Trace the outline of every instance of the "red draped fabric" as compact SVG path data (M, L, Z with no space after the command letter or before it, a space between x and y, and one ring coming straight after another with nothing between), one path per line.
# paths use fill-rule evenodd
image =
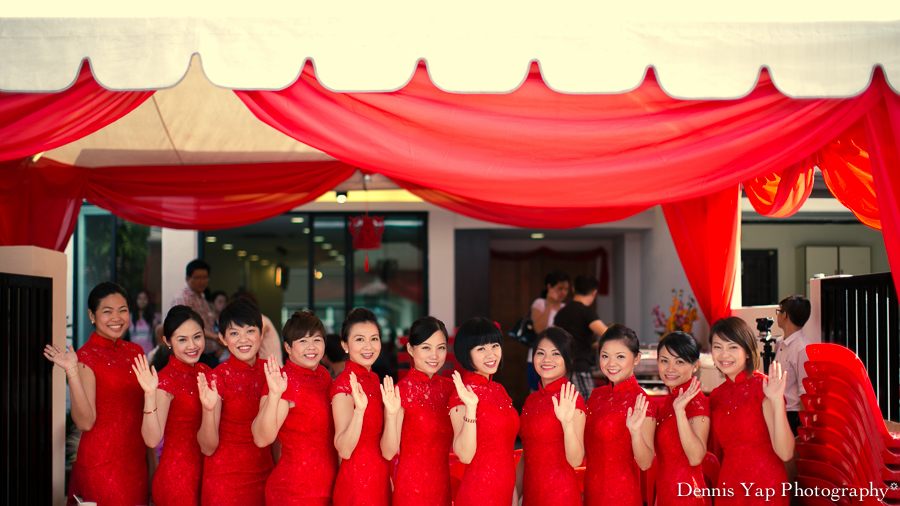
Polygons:
M740 241L740 186L734 186L716 193L662 206L670 232L683 267L700 308L710 324L730 315L736 265L735 257Z
M88 64L84 63L74 85L59 93L10 93L0 92L0 160L11 160L27 157L56 148L79 139L100 129L127 114L150 97L154 92L115 92L104 89L93 78Z
M900 157L897 150L900 145L900 97L890 92L886 83L882 82L885 107L876 109L865 118L865 131L870 150L870 158L883 234L890 265L896 287L900 286Z
M809 157L782 170L743 182L743 189L754 208L758 213L765 216L782 218L791 216L797 212L807 200L813 188L815 164L813 157Z
M206 230L242 226L267 219L313 200L349 177L357 169L341 162L296 162L261 164L236 164L181 166L141 166L88 168L67 165L44 158L33 164L27 159L0 163L0 172L11 175L0 180L0 245L34 245L62 251L72 232L83 199L126 219L140 224L173 228Z

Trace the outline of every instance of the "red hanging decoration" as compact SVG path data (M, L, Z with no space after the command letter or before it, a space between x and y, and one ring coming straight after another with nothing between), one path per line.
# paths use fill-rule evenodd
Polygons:
M385 225L383 216L377 216L373 217L366 214L361 216L351 217L349 226L353 240L352 244L354 249L366 250L365 257L365 272L369 272L369 264L367 250L374 249L380 249Z

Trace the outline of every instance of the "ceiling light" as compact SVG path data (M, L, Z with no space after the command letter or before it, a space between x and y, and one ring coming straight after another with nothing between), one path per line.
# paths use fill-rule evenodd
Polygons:
M241 250L237 252L237 256L239 257L243 257L247 256L247 252L243 250Z
M325 238L322 236L315 236L313 241L319 243L324 242Z
M300 224L300 223L304 223L305 219L304 217L296 216L291 218L291 223Z
M532 233L531 236L532 239L544 239L544 233Z
M330 250L329 253L329 255L334 257L338 256L338 251L336 250Z
M318 279L322 279L323 275L323 274L321 271L315 270L314 273L315 278Z
M304 234L308 234L310 233L310 229L308 228L304 228L303 231Z
M329 243L323 243L322 246L322 248L326 250L330 250L332 247L333 246Z
M336 192L336 199L338 203L342 204L346 202L347 200L347 192Z
M259 256L257 255L251 255L250 257L250 261L254 261L254 262L259 260Z
M233 245L231 244L223 244L222 246L223 250L231 250L233 249Z
M263 266L268 266L270 262L268 260L264 259L260 261L260 265Z
M218 239L214 236L207 236L205 239L207 243L215 243L217 240Z

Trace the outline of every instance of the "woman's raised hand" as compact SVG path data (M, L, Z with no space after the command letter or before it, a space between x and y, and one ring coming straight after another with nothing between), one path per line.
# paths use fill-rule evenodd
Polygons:
M285 372L281 372L278 362L274 355L271 355L264 364L266 378L270 396L280 396L286 391L288 383L287 375Z
M626 427L633 433L638 433L641 431L643 423L646 417L646 412L650 401L642 394L638 394L634 408L629 407L626 414Z
M577 399L579 394L573 383L566 383L562 388L558 397L551 397L555 415L563 424L567 424L573 421L577 403Z
M763 391L766 397L773 401L781 401L783 402L786 385L786 372L783 372L780 362L772 362L769 369L770 373L768 377L763 379Z
M453 381L456 388L457 394L467 409L474 411L477 407L478 402L478 398L470 386L464 385L462 381L461 376L458 371L453 371Z
M673 407L676 413L684 412L688 403L700 392L700 381L696 378L692 378L688 387L683 390L673 402Z
M46 345L43 353L45 357L56 365L65 370L68 370L77 365L78 361L76 353L71 346L67 346L65 351L61 350L56 344L52 345Z
M158 375L155 367L148 367L147 358L142 354L140 354L134 358L134 364L132 368L139 383L144 392L149 394L153 393L157 390L159 383Z
M205 410L210 411L214 410L219 398L215 380L213 380L211 385L208 384L204 373L199 373L197 377L198 381L198 391L201 404Z
M395 415L402 408L402 404L399 389L399 387L393 384L393 380L391 376L386 375L381 386L380 387L385 410L388 415Z
M350 375L350 382L351 392L354 403L354 409L363 412L366 410L368 403L368 398L362 386L358 381L355 373L351 372Z

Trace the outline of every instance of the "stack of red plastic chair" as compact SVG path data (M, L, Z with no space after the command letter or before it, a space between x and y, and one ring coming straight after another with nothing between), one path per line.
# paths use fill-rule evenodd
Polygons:
M798 486L807 489L814 487L869 489L879 489L886 493L884 501L869 496L863 504L900 504L900 436L890 433L886 427L865 367L856 355L847 348L832 344L815 344L807 347L808 362L804 365L808 376L803 382L806 392L801 398L806 411L800 411L802 425L799 429L798 457L796 464L799 474L796 480ZM798 497L798 503L805 505L824 504L820 498ZM841 497L837 504L859 503L859 498Z

